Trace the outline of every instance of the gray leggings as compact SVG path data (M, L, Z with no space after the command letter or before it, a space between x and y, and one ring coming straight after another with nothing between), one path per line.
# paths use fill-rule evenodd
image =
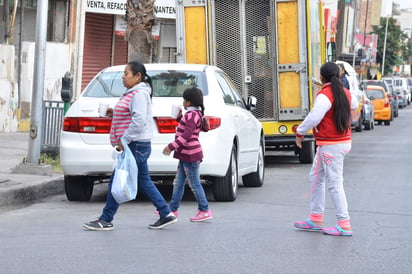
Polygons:
M318 146L313 164L309 174L309 178L312 186L311 213L314 214L324 214L325 208L325 190L326 184L331 195L332 201L336 210L336 216L338 221L349 219L347 200L343 186L343 165L345 156L351 149L351 143L341 143L343 144L324 145Z

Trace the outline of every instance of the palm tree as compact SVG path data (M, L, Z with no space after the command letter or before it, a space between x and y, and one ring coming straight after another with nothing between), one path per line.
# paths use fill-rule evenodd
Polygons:
M128 52L128 61L136 60L145 63L150 63L151 59L151 55L152 43L153 39L151 33L155 15L154 14L154 4L155 0L127 0L127 9L126 13L127 23L128 24L126 33L129 47Z

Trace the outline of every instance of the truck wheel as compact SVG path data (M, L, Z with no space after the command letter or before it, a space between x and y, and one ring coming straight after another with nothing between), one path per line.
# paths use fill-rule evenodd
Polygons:
M212 188L214 199L217 201L233 201L237 198L238 181L237 158L236 148L232 147L231 155L228 169L224 177L215 177L213 180Z
M315 142L313 141L302 142L302 148L300 149L299 158L300 163L313 163L313 161L315 153Z
M264 142L262 138L260 141L258 157L257 164L257 170L254 172L246 175L242 177L243 185L247 187L260 187L263 185L264 181L264 173L265 169L264 158Z
M69 201L89 201L92 195L94 183L94 180L89 176L64 176L64 184L66 196Z

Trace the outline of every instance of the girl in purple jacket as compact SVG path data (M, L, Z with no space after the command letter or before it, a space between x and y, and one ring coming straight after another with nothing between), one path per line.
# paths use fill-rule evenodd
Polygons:
M167 145L163 151L163 155L170 155L171 151L175 151L173 157L179 160L176 176L173 186L173 192L169 207L176 216L184 193L185 183L187 181L198 203L198 210L196 215L189 220L193 222L200 222L212 219L212 213L208 206L208 202L203 188L200 181L199 165L203 157L202 147L199 141L199 135L200 131L208 131L204 128L203 117L204 113L203 96L201 89L193 87L185 90L183 94L183 106L187 112L182 116L181 111L178 116L179 123L176 131L175 140Z

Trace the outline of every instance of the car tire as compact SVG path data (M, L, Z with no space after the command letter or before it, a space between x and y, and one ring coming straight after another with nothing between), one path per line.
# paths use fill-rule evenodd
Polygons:
M315 142L313 141L305 141L302 143L302 147L300 150L299 155L299 159L300 163L313 163L314 158L315 154Z
M365 130L371 130L372 128L372 121L366 121L365 126Z
M358 121L356 128L355 126L355 131L357 132L361 132L362 130L362 120L363 120L362 116L361 116Z
M233 146L231 151L231 155L229 165L225 177L214 177L212 184L212 188L213 194L215 201L234 201L237 196L238 182L238 178L237 155L236 148L237 147Z
M386 120L385 122L384 120L384 125L387 126L389 126L391 122L391 120Z
M94 180L89 176L64 176L64 184L66 196L69 201L89 201L91 197L93 192Z
M263 137L260 141L259 148L257 164L257 168L256 171L246 175L242 177L243 185L247 187L260 187L263 185L264 181L264 175L265 167L264 160L265 162L264 155L264 142Z

